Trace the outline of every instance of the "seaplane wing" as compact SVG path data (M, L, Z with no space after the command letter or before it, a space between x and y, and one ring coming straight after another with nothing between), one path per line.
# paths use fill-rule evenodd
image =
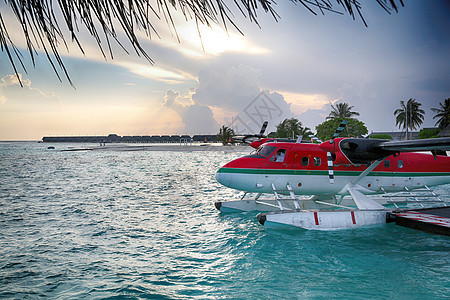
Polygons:
M379 147L385 150L391 151L402 152L420 151L424 151L431 150L429 151L438 150L446 151L450 150L450 138L433 138L431 139L413 140L384 142L379 145Z

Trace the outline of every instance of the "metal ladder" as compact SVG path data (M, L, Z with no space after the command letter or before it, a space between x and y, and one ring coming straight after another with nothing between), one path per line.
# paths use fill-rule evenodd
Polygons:
M428 186L424 185L425 190L421 189L416 190L412 191L406 187L404 189L409 195L411 197L415 199L411 200L406 199L403 201L388 200L385 202L393 204L398 210L399 206L396 204L399 203L418 203L422 208L426 207L422 204L425 203L429 203L438 202L442 204L443 206L447 206L447 204L435 193ZM409 196L405 195L389 195L382 186L381 189L384 193L384 197L394 198L397 197L402 198L406 198ZM436 200L421 200L418 198L431 198L429 197L436 198ZM421 191L424 191L428 193L430 193L426 195L416 193ZM397 192L400 193L402 192Z
M293 190L290 184L288 182L286 186L287 187L287 191L289 191L290 197L289 201L290 200L293 200L294 206L296 210L300 210L300 206ZM274 193L274 197L277 202L280 209L280 210L284 210L285 209L282 205L281 201L283 200L280 196L274 184L275 183L271 183L271 186Z
M437 202L440 202L444 205L442 206L447 206L447 205L439 196L426 185L423 186L427 189L425 190L429 191L432 195L433 198L434 196L437 200Z

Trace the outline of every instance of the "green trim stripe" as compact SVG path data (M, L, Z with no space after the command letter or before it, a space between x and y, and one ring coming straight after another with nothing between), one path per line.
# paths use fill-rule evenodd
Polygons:
M328 170L291 170L269 169L258 169L236 168L220 168L216 173L226 173L249 174L274 175L324 175L328 176ZM371 172L366 176L393 177L417 177L440 176L450 176L450 172ZM355 171L336 171L335 169L334 174L336 176L358 176L363 172Z

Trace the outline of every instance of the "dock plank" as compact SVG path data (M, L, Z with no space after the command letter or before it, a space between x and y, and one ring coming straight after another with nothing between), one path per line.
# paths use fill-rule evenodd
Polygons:
M450 236L450 207L437 207L439 208L434 208L418 209L394 213L395 217L395 221L396 225L427 232L440 235Z

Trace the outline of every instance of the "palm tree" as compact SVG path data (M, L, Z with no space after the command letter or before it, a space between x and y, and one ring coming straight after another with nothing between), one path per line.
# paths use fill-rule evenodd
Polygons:
M161 19L165 20L171 28L171 32L177 33L172 15L177 10L184 14L186 20L206 25L217 24L221 25L226 29L230 26L234 27L239 31L233 20L232 10L227 5L227 1L209 0L159 0L154 3L148 0L109 0L99 1L77 0L55 1L38 0L34 1L26 0L6 0L3 7L9 6L11 10L15 15L18 23L10 23L6 10L0 11L0 49L6 53L20 83L21 81L16 65L21 65L26 73L20 51L16 45L15 38L8 34L10 28L22 30L23 35L33 65L37 49L42 49L59 79L61 80L56 67L61 69L70 83L69 75L59 54L58 45L66 45L67 36L84 52L81 42L78 37L80 32L88 32L93 36L106 59L106 51L113 57L111 41L114 41L123 48L124 41L118 38L126 35L125 42L129 42L138 56L142 54L151 64L153 62L141 45L138 32L143 32L150 38L154 35L160 37L156 30L156 22ZM321 13L325 11L335 12L340 10L354 18L359 16L366 26L361 9L361 4L356 0L335 0L335 4L328 0L309 1L305 0L292 0L300 3L312 13L317 14L313 9ZM229 5L236 5L245 17L257 24L257 15L261 9L270 14L278 21L279 15L274 11L272 0L247 0L233 1L229 0ZM398 7L395 0L377 0L378 4L388 13L392 10L398 12ZM63 18L57 18L61 11ZM106 41L101 40L100 36L104 36ZM64 31L69 32L65 37ZM402 0L399 3L404 6Z
M422 104L418 102L414 99L410 98L405 105L405 101L400 101L401 108L394 110L394 114L396 117L396 126L403 127L403 129L406 129L406 139L408 139L408 129L417 129L423 123L425 111L419 108Z
M433 118L433 119L438 118L438 121L436 122L436 126L437 124L440 130L441 130L447 127L450 123L450 98L448 98L444 100L444 104L440 103L439 102L440 108L431 108L432 111L436 113L436 114Z
M357 116L361 115L357 112L352 110L354 106L349 106L349 104L345 102L343 103L338 103L337 102L336 107L332 105L331 104L332 110L326 119L343 118L352 118L353 116Z
M218 140L222 142L223 145L228 145L228 143L233 143L232 138L235 134L233 129L224 125L220 128L219 134L217 134L217 136Z
M306 127L301 127L298 133L298 136L303 136L303 139L308 139L309 135L312 135L313 134L310 128Z
M310 134L312 134L310 128L306 127L303 127L301 122L298 119L294 118L289 118L291 119L286 119L276 126L277 130L276 133L276 137L285 138L294 136L299 136L301 135L306 136Z

